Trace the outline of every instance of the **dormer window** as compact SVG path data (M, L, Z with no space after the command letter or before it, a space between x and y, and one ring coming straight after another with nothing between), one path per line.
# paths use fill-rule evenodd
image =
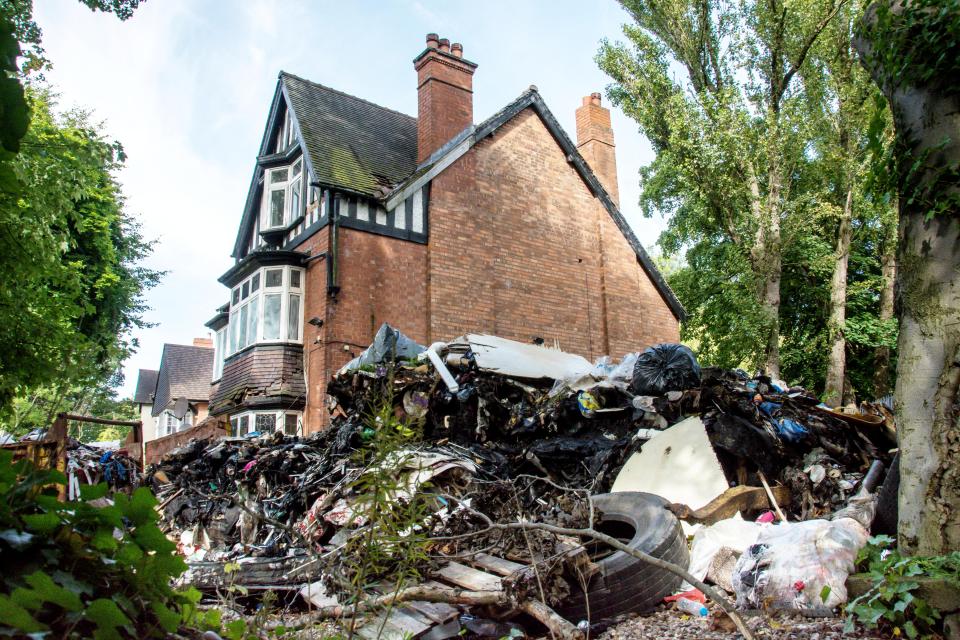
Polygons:
M296 138L290 110L286 108L283 123L277 134L276 143L274 152L279 153L283 152L291 146Z
M291 166L265 169L264 194L262 210L261 230L284 228L302 215L302 200L303 188L302 169L303 161L301 156Z

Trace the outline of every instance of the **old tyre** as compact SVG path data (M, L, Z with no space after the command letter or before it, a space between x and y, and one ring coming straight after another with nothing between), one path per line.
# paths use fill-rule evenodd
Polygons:
M875 517L870 530L873 535L883 534L896 537L898 522L898 492L900 481L900 470L899 466L900 456L899 451L893 459L888 470L884 481L877 492L877 500Z
M582 585L572 580L572 594L557 610L561 615L574 622L587 619L594 622L624 613L649 611L659 604L664 597L675 592L682 582L681 578L664 570L647 564L621 551L612 551L604 545L589 545L591 555L600 570L590 580L585 593ZM596 526L597 530L617 538L632 548L687 569L689 562L687 543L678 519L666 509L667 501L656 495L638 492L623 492L593 496L594 504L602 513L602 520Z

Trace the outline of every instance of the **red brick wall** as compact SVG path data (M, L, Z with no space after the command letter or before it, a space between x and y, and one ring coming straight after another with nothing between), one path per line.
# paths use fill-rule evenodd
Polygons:
M322 261L314 261L308 266L304 321L314 317L324 318L324 326L319 329L306 323L304 329L305 368L307 388L307 407L305 423L309 432L326 425L325 388L328 377L368 346L381 324L387 322L419 342L427 342L428 310L426 296L427 277L426 246L361 231L340 227L339 232L339 294L334 302L327 298L327 265ZM296 249L315 255L327 250L329 230L325 228Z
M565 158L564 154L533 110L527 109L469 152L433 181L430 203L430 339L447 339L468 331L487 332L524 341L540 335L551 345L556 338L563 349L592 357L608 354L618 356L659 341L678 340L678 323L643 272L629 244Z
M158 462L165 454L195 438L221 437L226 435L226 418L218 420L210 420L204 424L176 433L161 437L144 443L143 448L145 464L148 465Z
M615 203L619 206L619 197L614 139L609 110L601 106L600 93L595 93L590 96L584 97L582 105L576 111L577 145L580 152Z

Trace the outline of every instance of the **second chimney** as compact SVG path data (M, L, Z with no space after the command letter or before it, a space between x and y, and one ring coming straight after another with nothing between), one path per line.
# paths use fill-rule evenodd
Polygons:
M577 147L615 204L619 207L619 199L614 139L609 110L601 105L601 93L594 93L583 98L582 104L576 111Z
M429 158L432 153L473 123L472 92L472 76L477 65L462 58L463 48L459 42L451 44L447 38L440 39L437 34L428 34L426 38L427 48L413 61L418 77L417 164Z

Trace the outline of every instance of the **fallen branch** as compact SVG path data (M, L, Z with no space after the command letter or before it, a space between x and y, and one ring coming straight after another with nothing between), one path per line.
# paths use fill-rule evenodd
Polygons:
M369 598L352 605L337 604L321 607L299 618L293 626L288 622L276 622L267 624L266 629L274 629L282 626L290 629L303 627L323 619L355 617L357 615L409 601L419 601L441 603L456 605L498 605L505 606L511 604L508 597L503 591L473 591L455 588L418 585L388 594Z

